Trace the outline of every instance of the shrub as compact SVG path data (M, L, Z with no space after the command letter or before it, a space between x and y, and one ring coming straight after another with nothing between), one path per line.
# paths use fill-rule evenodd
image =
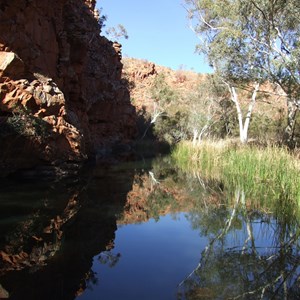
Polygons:
M1 124L0 135L3 136L14 134L21 136L32 138L36 138L41 140L47 137L48 133L47 127L47 123L39 118L34 116L27 108L22 106L15 108L13 113L7 117L6 122Z

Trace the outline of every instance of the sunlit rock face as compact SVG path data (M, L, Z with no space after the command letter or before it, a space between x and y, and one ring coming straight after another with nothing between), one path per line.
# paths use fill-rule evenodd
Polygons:
M44 163L60 164L67 162L80 162L99 153L107 153L113 145L126 143L135 136L135 112L130 102L127 86L121 79L120 45L114 47L113 43L100 35L99 15L95 9L95 1L89 0L30 0L3 0L0 4L0 135L1 142L0 159L1 169L12 171L19 168L27 168Z

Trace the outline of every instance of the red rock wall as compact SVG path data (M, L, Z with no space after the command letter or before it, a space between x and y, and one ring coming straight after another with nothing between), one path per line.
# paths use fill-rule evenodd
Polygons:
M0 136L1 142L0 159L2 166L14 168L22 167L22 157L35 156L30 160L23 161L23 167L43 162L64 161L80 161L109 149L114 144L127 142L135 136L135 111L129 100L129 93L126 85L121 79L122 65L120 61L119 44L115 45L100 35L100 28L94 0L1 0L0 5ZM21 130L25 131L19 139L12 132L18 120L23 124ZM15 158L10 157L11 148L15 154L20 153ZM27 147L20 147L26 143Z

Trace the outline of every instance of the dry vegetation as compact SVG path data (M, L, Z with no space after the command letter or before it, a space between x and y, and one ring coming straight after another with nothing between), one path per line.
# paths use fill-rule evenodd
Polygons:
M123 77L127 79L129 82L133 83L130 91L131 93L131 98L134 99L134 104L138 107L151 105L151 97L150 88L153 84L154 78L159 74L165 74L166 82L172 89L180 91L183 93L196 89L206 75L204 74L199 74L192 71L182 69L178 70L173 70L164 66L160 66L146 60L137 59L133 58L122 58L123 68Z
M131 100L140 115L148 121L159 111L164 118L164 125L159 118L153 127L159 139L164 139L171 143L176 142L181 139L191 139L192 135L193 127L198 126L198 133L205 124L207 115L211 113L210 128L209 136L219 137L223 138L228 135L234 137L238 136L238 123L236 119L236 110L234 105L230 99L230 95L227 90L223 88L222 96L217 95L212 85L207 83L210 75L208 74L201 74L181 68L177 70L173 70L169 68L157 65L149 61L131 58L123 58L123 77L128 81L131 95ZM261 140L269 139L273 140L280 140L285 127L286 105L286 100L282 92L269 84L265 84L260 88L254 110L250 127L250 138ZM249 100L251 97L251 87L247 86L243 89L237 89L242 109L245 113L248 108ZM155 95L159 94L163 98L165 92L158 89L168 88L168 94L173 93L172 100L158 99ZM170 131L168 127L178 127L177 132L171 135L176 137L166 137L166 131ZM230 128L229 132L223 133L227 130L220 128L225 126L224 122L230 124ZM163 76L161 82L157 86L157 80ZM187 128L182 128L183 124L187 124ZM223 124L217 123L222 119Z

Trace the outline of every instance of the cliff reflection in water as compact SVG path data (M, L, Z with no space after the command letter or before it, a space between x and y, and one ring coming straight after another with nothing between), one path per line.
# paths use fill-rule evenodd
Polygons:
M120 165L104 171L97 168L89 179L75 184L30 186L22 185L16 193L13 186L1 189L0 289L9 292L11 299L136 299L296 299L300 292L299 281L300 276L299 229L299 204L268 200L268 204L256 199L246 198L243 190L229 191L219 182L202 178L200 173L195 171L186 173L170 164L169 158L152 161L151 166L134 164Z
M9 297L9 299L73 299L86 288L86 280L94 278L91 269L93 257L100 252L113 247L114 233L116 229L116 215L120 214L126 201L126 194L131 190L133 170L124 170L116 176L101 170L96 170L94 175L87 181L72 183L61 183L19 184L16 190L16 182L6 182L0 190L0 297Z

